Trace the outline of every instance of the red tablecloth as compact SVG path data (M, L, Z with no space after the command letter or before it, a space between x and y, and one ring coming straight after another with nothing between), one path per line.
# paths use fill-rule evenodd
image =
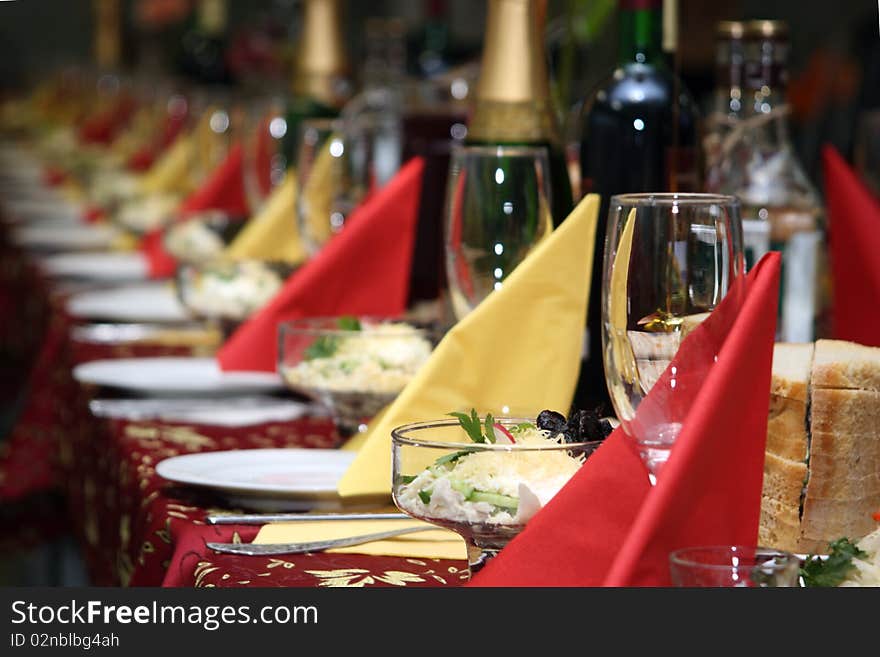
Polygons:
M143 344L101 345L80 343L69 339L74 323L63 310L63 298L52 294L45 280L25 265L0 283L0 302L28 277L26 296L40 300L46 320L42 342L27 378L27 394L16 424L0 452L0 519L13 528L0 543L0 550L23 546L69 530L78 538L92 582L96 585L239 586L430 586L462 584L467 575L466 562L320 553L284 558L259 558L216 554L204 547L205 540L251 540L257 527L213 527L203 524L206 513L223 509L223 501L204 491L176 487L155 474L155 464L169 456L203 451L291 446L306 447L333 447L341 441L327 418L311 418L239 428L100 419L89 414L88 401L97 391L75 382L70 371L75 364L101 358L190 353L190 348ZM20 522L22 517L37 518L37 525ZM57 502L63 492L65 505Z

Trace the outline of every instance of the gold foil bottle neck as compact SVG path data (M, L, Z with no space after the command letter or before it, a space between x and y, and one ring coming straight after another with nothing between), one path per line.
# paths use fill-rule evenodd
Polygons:
M295 93L314 98L330 106L340 106L345 100L344 82L349 74L349 62L342 34L340 0L306 0L303 17L303 27L294 65L293 89Z
M543 36L547 4L542 0L488 0L487 21L479 81L477 86L475 111L469 126L470 139L477 141L533 142L558 140L558 132L550 100Z
M95 31L94 50L95 61L100 70L114 70L120 65L121 57L121 27L122 15L121 0L94 0Z
M517 102L529 101L548 95L547 73L543 50L543 24L539 25L538 5L534 0L488 0L487 24L477 96L481 99L494 101Z

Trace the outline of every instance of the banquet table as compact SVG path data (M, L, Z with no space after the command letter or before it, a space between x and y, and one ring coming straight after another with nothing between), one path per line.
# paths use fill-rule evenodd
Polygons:
M104 586L181 586L212 587L279 586L333 587L396 586L453 586L466 581L468 570L464 561L325 553L314 553L275 557L258 557L217 554L205 546L206 541L252 541L258 526L213 526L205 523L207 513L232 510L209 491L177 486L161 478L154 469L161 459L182 454L234 449L292 447L337 447L341 441L329 419L319 416L240 427L102 418L91 414L88 401L108 391L76 382L71 371L76 364L98 359L144 356L194 354L194 346L147 342L102 344L78 341L70 333L77 323L65 310L66 293L20 253L3 244L5 258L0 281L0 300L6 317L19 316L23 321L4 322L0 336L2 347L18 356L15 384L4 386L4 395L21 394L17 417L0 450L0 517L18 530L4 537L0 550L11 551L69 531L77 538L92 584ZM28 360L30 372L21 371Z

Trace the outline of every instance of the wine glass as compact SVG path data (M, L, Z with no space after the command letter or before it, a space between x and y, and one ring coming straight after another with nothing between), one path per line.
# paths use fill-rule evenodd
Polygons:
M313 256L325 245L327 241L342 230L348 216L374 188L373 164L370 131L359 121L345 121L338 119L315 118L303 120L300 124L296 162L297 188L297 219L300 232L309 254Z
M453 149L446 198L445 254L450 299L455 316L460 320L493 291L501 288L505 279L539 241L552 231L549 157L546 148L525 146L485 146L465 145Z
M287 106L283 98L279 97L259 98L249 105L245 114L242 139L243 147L243 182L249 205L254 215L262 207L273 190L283 181L292 159L290 151L290 140L288 135Z
M706 194L645 193L613 196L610 203L604 259L602 297L602 338L605 375L611 400L626 436L632 441L647 469L652 485L666 460L694 399L719 354L722 331L697 331L701 324L723 301L732 308L724 315L726 321L735 316L742 301L744 265L742 229L738 201L735 197ZM678 355L682 343L688 348Z

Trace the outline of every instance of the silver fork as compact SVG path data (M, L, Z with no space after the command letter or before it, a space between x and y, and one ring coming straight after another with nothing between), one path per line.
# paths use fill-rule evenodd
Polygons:
M438 529L429 525L428 527L412 527L334 539L329 539L297 543L260 544L236 543L207 543L208 547L216 552L252 556L260 556L293 554L318 551L335 548L352 546L407 534Z

